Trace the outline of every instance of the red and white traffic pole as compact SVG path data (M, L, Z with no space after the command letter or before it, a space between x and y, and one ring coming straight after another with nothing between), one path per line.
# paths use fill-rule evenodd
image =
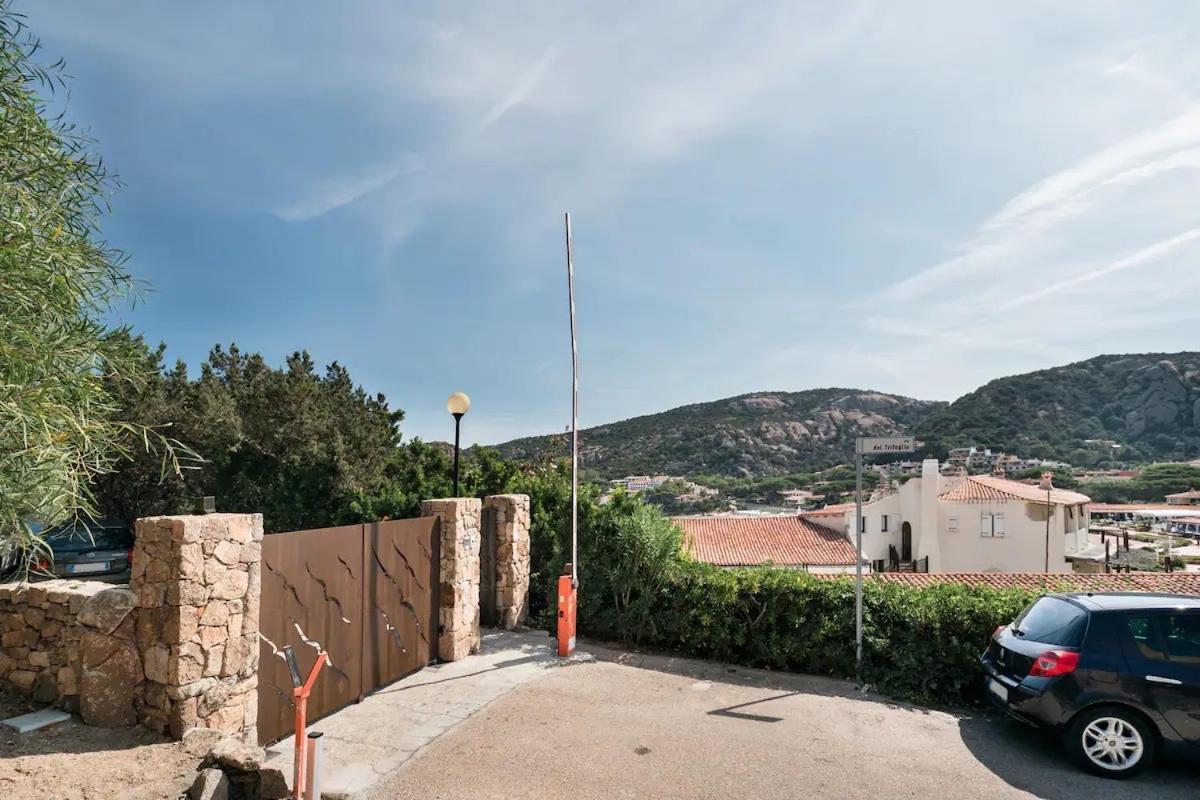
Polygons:
M565 221L572 370L571 473L571 560L558 580L558 609L557 632L558 655L562 657L570 656L574 652L576 640L576 619L578 576L577 568L578 558L578 355L576 339L576 322L573 259L573 246L570 213L565 213Z

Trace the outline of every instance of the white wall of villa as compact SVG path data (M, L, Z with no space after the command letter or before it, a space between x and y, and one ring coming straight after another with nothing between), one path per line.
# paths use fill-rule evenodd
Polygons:
M929 572L1042 572L1046 565L1047 513L1050 509L1049 540L1049 570L1058 574L1073 571L1066 555L1086 549L1089 518L1085 497L1055 489L1052 503L1035 498L1036 487L990 477L984 479L995 487L974 485L963 488L971 491L950 492L967 478L941 476L937 460L926 460L922 465L921 477L909 480L896 491L864 504L863 558L869 561L889 559L889 546L905 560L928 559ZM841 530L854 542L855 509L851 505L841 517L812 518L816 522ZM905 552L905 524L909 530L909 552ZM1030 499L1005 496L1016 491ZM956 495L968 495L968 499L952 499Z

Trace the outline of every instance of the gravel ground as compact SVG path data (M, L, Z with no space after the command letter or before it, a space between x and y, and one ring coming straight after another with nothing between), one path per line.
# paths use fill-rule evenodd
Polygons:
M688 660L600 653L601 662L554 670L505 696L430 745L369 795L370 800L401 798L478 798L565 797L574 798L816 798L1049 798L1053 800L1196 799L1199 775L1194 765L1159 766L1143 777L1121 782L1091 777L1071 767L1055 744L1035 732L1004 719L955 715L893 704L860 693L844 682L750 670L733 670Z
M23 735L0 726L0 797L4 800L153 800L180 797L195 776L196 759L184 752L180 746L141 728L103 729L85 726L76 718ZM0 692L0 720L34 710L35 706L8 693Z

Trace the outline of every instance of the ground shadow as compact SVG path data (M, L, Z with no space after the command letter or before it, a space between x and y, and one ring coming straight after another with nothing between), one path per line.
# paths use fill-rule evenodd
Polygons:
M805 694L842 698L877 704L918 714L928 714L937 712L956 713L954 709L931 709L900 702L861 688L853 681L827 677L746 667L656 652L635 651L589 641L580 645L581 650L593 654L597 660L625 666L662 672L701 681L718 682L737 686L767 689L788 693L775 698L764 698L761 702L786 696ZM722 713L721 716L735 716Z
M402 692L422 687L452 682L535 662L548 662L552 660L552 650L549 645L543 647L528 645L520 634L497 630L485 630L481 637L481 649L477 655L485 655L490 652L516 649L528 655L498 661L484 668L468 673L439 678L434 670L421 670L411 674L401 681L375 691L371 695L381 695Z
M714 716L720 716L750 721L773 723L782 722L784 718L747 712L740 710L764 703L783 699L801 694L800 692L789 692L748 702L709 711L708 714Z
M959 722L959 733L966 747L980 763L1011 786L1046 800L1142 800L1151 796L1156 800L1195 799L1199 792L1200 770L1178 758L1162 759L1146 772L1127 780L1114 780L1093 776L1077 768L1069 759L1056 737L1005 717L986 715L962 717Z
M428 673L415 673L409 677L411 681L398 683L372 692L368 696L392 694L433 685L447 683L498 671L520 665L547 660L544 656L533 655L523 657L504 660L477 671L447 677L424 680L420 677Z
M580 646L601 661L695 679L783 692L747 703L711 710L708 714L765 723L778 722L784 718L754 713L755 705L803 694L853 699L915 714L948 713L957 719L961 740L975 759L1009 785L1044 800L1141 800L1152 796L1156 800L1195 799L1200 796L1200 770L1180 753L1162 759L1143 775L1124 781L1095 777L1080 770L1070 761L1056 739L1006 717L960 709L928 709L894 701L859 688L852 681L740 667L659 653L637 652L589 642Z

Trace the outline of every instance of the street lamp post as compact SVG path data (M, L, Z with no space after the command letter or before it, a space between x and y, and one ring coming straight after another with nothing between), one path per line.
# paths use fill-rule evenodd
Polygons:
M1044 570L1044 574L1049 574L1049 562L1050 542L1051 522L1052 512L1056 509L1052 503L1052 473L1048 471L1042 473L1041 480L1042 488L1045 488L1047 501L1046 508L1045 551Z
M459 497L459 464L460 442L460 427L461 419L470 408L470 397L463 392L455 392L449 396L447 403L447 409L455 420L455 433L453 463L453 497Z

